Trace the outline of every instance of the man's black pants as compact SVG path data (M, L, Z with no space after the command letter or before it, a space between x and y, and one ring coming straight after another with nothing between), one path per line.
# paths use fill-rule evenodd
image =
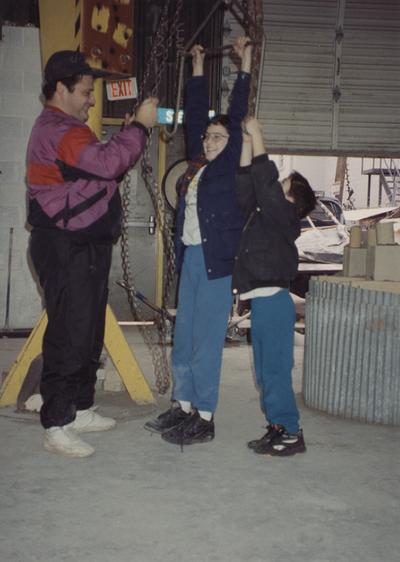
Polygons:
M44 292L45 304L48 317L48 324L43 340L43 369L40 389L43 400L43 404L40 414L42 425L46 428L65 425L74 420L77 410L89 409L93 404L97 371L104 338L105 315L108 293L108 277L111 263L112 243L84 242L80 241L64 231L44 230L32 230L30 244L30 254Z

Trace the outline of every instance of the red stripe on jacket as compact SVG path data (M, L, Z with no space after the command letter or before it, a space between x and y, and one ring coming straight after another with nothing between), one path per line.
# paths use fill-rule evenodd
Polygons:
M56 164L45 164L39 163L31 162L28 164L27 175L27 179L29 184L34 185L56 185L63 184L64 180L60 171Z
M82 151L89 143L94 141L97 142L97 138L88 127L75 127L68 130L62 138L58 148L58 155L61 161L71 166L76 166L79 160L80 155Z

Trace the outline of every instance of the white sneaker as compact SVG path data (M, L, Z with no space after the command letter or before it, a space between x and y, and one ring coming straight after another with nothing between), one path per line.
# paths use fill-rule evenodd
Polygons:
M116 426L116 421L112 418L101 416L91 409L86 410L79 410L77 411L75 420L66 426L66 427L74 430L75 432L80 433L102 431L106 431L111 429Z
M59 427L55 426L45 430L44 448L48 451L68 457L87 457L93 454L95 450L92 446L80 439L74 431L66 426Z

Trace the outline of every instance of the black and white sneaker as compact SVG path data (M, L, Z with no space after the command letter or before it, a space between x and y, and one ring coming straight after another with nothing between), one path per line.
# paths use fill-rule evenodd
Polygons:
M253 449L256 454L262 454L274 456L291 456L296 454L305 452L306 448L302 430L299 430L297 433L291 434L286 431L284 427L280 427L274 437L270 441L269 443L260 443Z
M191 413L187 413L179 406L174 406L170 408L170 409L163 413L153 420L149 421L144 424L144 428L150 431L157 433L161 433L178 425L191 417Z
M165 431L161 434L162 439L170 443L177 444L182 446L191 444L208 442L214 439L215 435L214 421L212 419L209 421L202 419L197 411L195 413L178 425L169 430Z
M273 425L271 424L267 426L267 431L264 436L258 439L250 440L252 441L247 442L247 447L252 450L254 450L259 446L263 446L268 445L271 441L278 433L283 426L277 425Z

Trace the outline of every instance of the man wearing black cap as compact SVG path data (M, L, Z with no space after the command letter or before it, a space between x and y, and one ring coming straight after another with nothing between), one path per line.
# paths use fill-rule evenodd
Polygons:
M48 318L48 324L43 341L43 369L41 381L41 393L43 400L40 416L45 432L44 446L48 450L68 457L85 457L94 453L94 448L79 437L78 433L108 430L115 426L115 420L98 415L93 409L96 375L103 343L109 272L111 261L112 245L120 235L121 203L117 181L137 160L145 148L147 129L154 126L156 121L157 99L151 98L144 100L133 116L126 115L124 128L106 143L101 143L85 123L90 109L95 103L93 92L94 79L106 75L106 71L90 68L81 52L60 51L53 54L46 64L42 89L45 105L32 130L27 153L27 178L29 198L29 223L32 227L30 243L30 254L43 290Z

